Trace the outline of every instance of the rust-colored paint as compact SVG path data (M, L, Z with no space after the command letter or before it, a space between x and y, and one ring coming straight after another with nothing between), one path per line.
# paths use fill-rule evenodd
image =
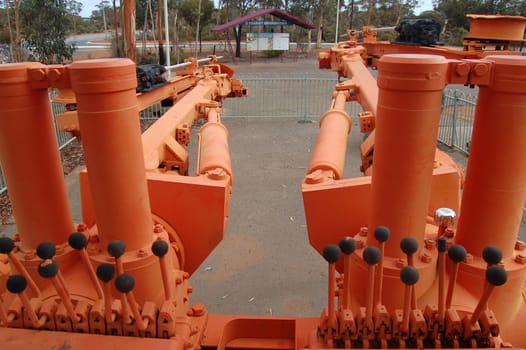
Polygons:
M0 64L0 74L2 78L0 92L0 158L15 215L23 251L32 251L44 240L59 243L66 241L69 234L74 231L72 216L67 195L50 104L47 88L32 89L32 83L45 78L45 66L37 63Z

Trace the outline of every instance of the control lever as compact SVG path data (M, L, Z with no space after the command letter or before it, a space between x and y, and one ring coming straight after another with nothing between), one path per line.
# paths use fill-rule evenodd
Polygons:
M383 273L383 266L384 260L385 242L390 238L390 231L388 227L382 226L378 226L374 231L374 235L380 246L381 258L378 267L376 275L375 289L374 294L375 305L382 305L382 295Z
M478 321L484 309L485 308L493 290L496 286L500 286L506 283L507 279L507 274L504 268L494 265L487 268L485 276L487 284L484 289L483 294L471 316L469 320L469 326L464 328L465 332L464 337L466 338L470 337L472 332L472 328Z
M172 293L168 270L167 263L165 256L168 253L169 247L168 243L165 241L160 239L153 242L151 249L154 255L158 257L160 265L163 284L165 297L165 301L170 301Z
M41 293L40 290L23 265L13 252L15 245L14 240L8 237L0 237L0 254L6 254L20 274L21 274L25 277L29 287L35 294L36 297L40 297Z
M53 260L56 254L56 247L54 243L50 242L42 242L37 246L36 251L37 256L43 260L49 260L47 259ZM64 290L66 291L68 298L70 298L69 292L65 287L65 281L63 276L59 269L57 275L57 276L60 283L64 286Z
M414 261L413 256L418 250L418 244L417 240L412 237L406 237L401 240L400 245L401 250L406 254L408 266L414 267ZM417 309L416 296L416 287L413 285L411 289L411 309Z
M343 297L342 310L348 310L351 308L350 281L351 254L353 254L356 249L356 243L354 239L350 237L345 237L340 240L339 245L340 250L344 253L344 278Z
M121 275L124 274L123 262L121 258L125 252L126 246L124 242L120 240L115 240L110 242L108 246L108 253L115 258L115 263L117 275ZM125 295L121 293L122 315L124 322L128 324L130 317L128 309L126 305L127 304Z
M449 258L453 261L454 265L453 270L450 276L447 293L446 300L446 310L450 309L452 300L453 293L456 282L458 271L460 261L461 262L467 257L467 253L464 247L460 245L454 245L449 248L448 253Z
M443 324L445 316L445 290L446 268L446 264L447 240L445 237L440 237L437 242L438 254L438 310L439 322Z
M24 307L34 328L38 329L42 327L46 322L46 317L39 319L34 309L31 304L29 299L25 291L28 284L26 278L22 275L13 275L8 278L6 284L7 290L12 293L18 295L21 300ZM5 326L7 326L7 316L5 322Z
M115 282L115 286L119 292L126 296L136 322L137 326L140 331L146 330L148 326L148 318L144 322L138 308L136 300L134 296L133 289L135 285L135 281L132 275L128 274L121 274L116 278Z
M105 302L104 309L104 313L106 322L109 323L114 321L112 310L112 305L111 286L109 283L113 278L115 274L115 269L113 265L106 263L104 263L99 265L96 271L97 277L103 282L104 286L104 304Z
M83 262L86 266L88 270L89 276L96 290L99 299L104 299L104 294L102 288L99 283L98 279L93 266L88 255L86 248L88 241L86 237L82 232L76 232L71 234L68 240L69 245L74 249L78 250L81 258Z
M336 282L335 279L335 264L339 259L341 254L341 250L338 246L333 244L328 244L323 250L323 257L328 263L328 315L327 326L329 333L336 329L336 316L334 307L335 287Z
M363 253L363 257L364 261L368 264L368 274L367 293L366 316L366 325L370 330L374 330L373 317L374 291L375 274L375 270L376 266L381 260L382 256L380 249L373 246L369 246L364 249Z
M63 285L57 276L59 272L59 268L57 262L50 259L47 259L40 263L38 267L38 273L44 278L51 280L57 293L61 299L71 319L75 323L81 322L79 316L75 313L73 305L68 292L65 285Z
M417 269L413 266L406 266L401 269L400 273L400 277L402 281L405 285L404 294L403 317L402 325L404 334L409 334L409 324L411 308L411 296L413 288L419 279L419 273Z

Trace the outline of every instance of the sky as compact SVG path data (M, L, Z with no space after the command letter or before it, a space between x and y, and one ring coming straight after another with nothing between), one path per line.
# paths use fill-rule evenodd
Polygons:
M93 10L97 10L96 5L100 3L102 1L98 0L84 0L86 1L81 1L83 5L83 9L81 13L82 18L83 17L90 17ZM432 0L419 0L419 1L422 5L416 8L416 14L419 14L421 12L428 10L432 10ZM108 2L111 3L111 1Z

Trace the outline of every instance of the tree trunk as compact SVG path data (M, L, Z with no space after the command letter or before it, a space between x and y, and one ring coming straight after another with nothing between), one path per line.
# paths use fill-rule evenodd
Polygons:
M236 28L234 28L234 34L236 42L236 53L235 57L241 57L241 43L242 25L240 25Z
M320 15L319 24L318 28L316 44L316 48L320 48L321 44L322 37L323 33L324 19L323 13L321 14Z
M9 50L10 56L10 61L12 62L14 57L13 48L14 44L14 40L11 26L10 15L10 10L9 1L6 1L5 3L7 19L7 23L10 40Z
M14 0L15 25L15 44L16 58L16 62L22 62L22 53L21 42L20 29L20 25L18 9L18 1Z

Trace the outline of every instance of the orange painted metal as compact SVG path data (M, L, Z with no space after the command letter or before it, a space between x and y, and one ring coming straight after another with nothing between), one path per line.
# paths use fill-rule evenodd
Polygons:
M218 105L225 97L247 95L240 81L233 80L231 69L214 63L200 70L195 63L171 86L151 94L136 95L134 63L126 59L79 62L63 67L26 64L0 67L0 81L3 86L16 82L15 94L0 92L0 125L15 131L32 126L10 110L35 115L50 105L43 99L47 87L72 88L76 96L80 130L86 154L87 170L81 174L84 223L74 227L88 239L81 256L64 244L72 230L54 236L58 244L52 258L38 259L32 250L8 252L11 263L19 262L41 289L41 296L29 300L22 287L10 285L0 300L2 349L67 346L82 348L149 347L186 350L195 348L292 349L367 348L490 348L526 346L521 327L526 321L526 263L519 244L514 244L522 207L526 198L526 160L522 154L526 146L525 97L526 58L501 55L450 62L443 57L415 54L421 49L408 47L409 55L384 55L387 51L403 51L403 47L374 42L372 35L363 47L347 41L321 56L320 67L330 67L350 80L336 84L331 107L320 120L320 133L302 189L310 241L317 250L346 236L354 236L352 252L346 258L348 276L337 278L334 263L330 255L328 305L318 318L292 318L209 315L203 304L190 304L189 276L222 238L226 226L232 181L227 129L222 125ZM480 85L467 178L456 237L454 223L434 225L433 215L438 207L449 207L458 212L462 173L447 155L435 150L442 88L451 82ZM343 174L346 144L351 125L344 104L356 99L374 120L374 131L362 149L364 178L344 179ZM167 98L175 100L175 105L141 137L138 124L138 108ZM197 176L187 176L189 131L197 119L207 119L199 132ZM495 277L481 253L481 249L496 244L504 252ZM469 254L453 263L442 248L461 243ZM101 295L84 264L95 264L105 290ZM37 245L43 238L39 233L21 235L17 246ZM16 140L0 141L1 162L19 164L5 154ZM418 246L411 252L398 250L401 239L412 236ZM378 88L362 64L362 59L378 67ZM374 230L379 224L390 227L390 237L384 243ZM49 173L40 184L63 183L61 175ZM45 155L57 146L35 138ZM453 276L444 308L446 273ZM123 283L116 283L114 272L132 275ZM373 296L375 281L382 281L383 295ZM403 266L411 265L413 274L400 277ZM151 245L159 240L167 243L165 252ZM173 93L185 88L187 81L193 87L182 96ZM37 108L23 109L30 104L29 96L38 100ZM11 171L9 185L21 186ZM60 265L50 276L42 268ZM109 252L107 244L121 239L127 248L114 242ZM383 253L374 253L381 241ZM82 333L106 333L112 337ZM501 114L507 123L494 119ZM343 271L341 258L337 270Z
M522 78L526 73L526 62L523 58L517 57L490 56L485 60L493 63L492 82L489 86L480 86L479 97L475 114L475 119L460 217L459 218L456 242L462 244L471 254L480 255L486 246L495 245L501 248L504 257L512 257L526 197L526 153L526 123L523 122L526 105L526 90ZM497 164L509 164L505 169Z
M320 131L317 144L313 151L312 158L307 172L309 174L306 181L313 183L317 182L316 178L325 171L330 172L328 176L335 179L339 179L343 177L343 173L348 134L350 133L352 125L350 117L345 111L345 103L349 95L342 91L335 91L332 104L331 109L324 114L320 120Z
M104 247L114 240L126 238L126 246L130 251L143 248L152 242L152 221L143 162L139 120L130 116L138 115L135 89L136 85L135 72L135 64L131 61L117 60L96 60L73 63L69 69L72 86L77 98L79 122L82 133L82 140L90 182L90 187L97 219L97 224L100 240ZM115 80L108 82L106 78L110 74ZM120 160L125 163L119 165ZM125 154L125 159L120 158Z
M467 16L470 21L470 31L464 39L480 39L497 40L509 42L522 42L524 39L524 33L526 26L526 17L518 16L488 15L480 15L468 14Z
M385 251L387 256L399 258L403 256L398 245L401 239L408 236L423 242L431 187L433 165L440 114L442 91L447 82L448 65L446 60L440 56L407 55L389 55L383 57L379 62L378 86L380 91L379 95L375 137L374 166L371 190L371 205L369 213L369 227L386 226L391 229L391 238L386 242ZM371 234L367 240L367 245L376 245L376 239Z
M37 63L21 63L19 64L4 64L0 66L0 73L3 77L0 90L0 159L8 187L22 245L20 247L24 252L34 250L43 239L59 244L64 243L73 231L73 221L66 190L53 120L47 88L33 88L33 84L45 78L45 66Z

